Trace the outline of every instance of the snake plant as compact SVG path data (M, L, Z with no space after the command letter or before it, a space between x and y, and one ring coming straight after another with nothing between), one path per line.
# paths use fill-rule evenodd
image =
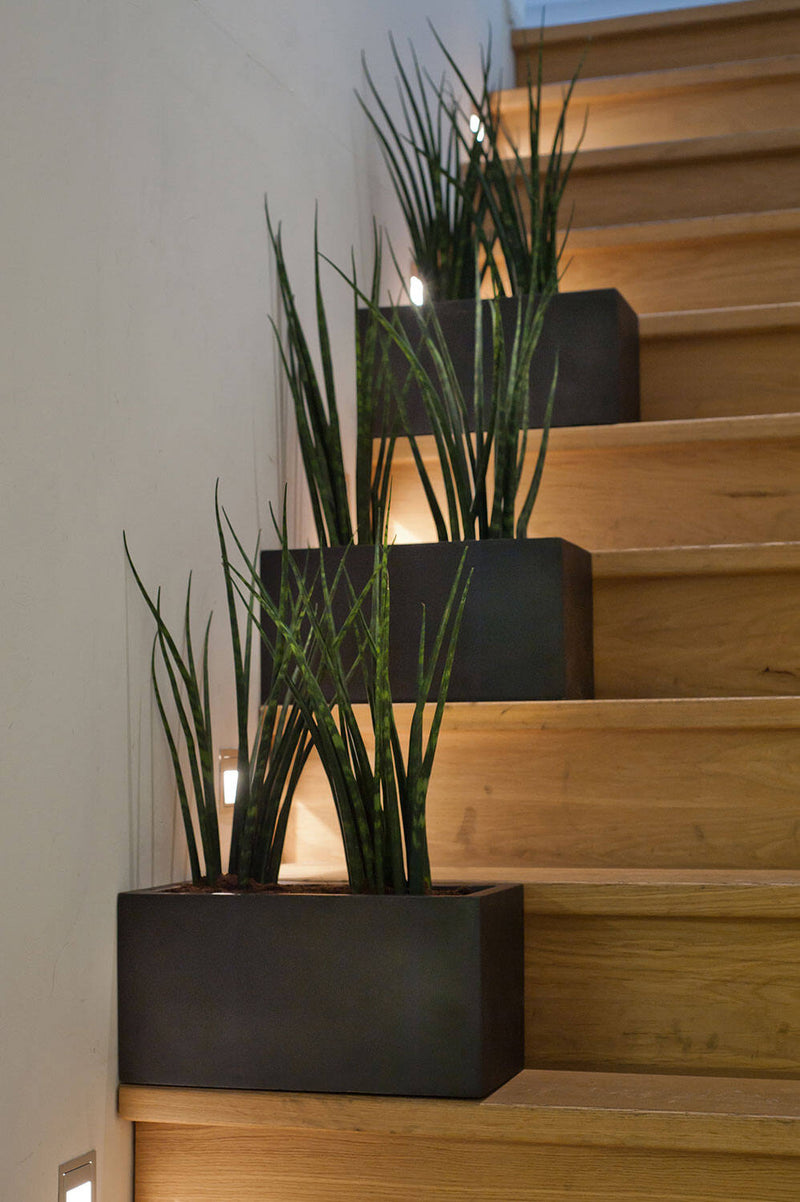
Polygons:
M407 749L403 749L395 721L389 678L389 583L388 550L383 540L375 544L372 571L365 585L357 594L347 572L347 548L330 579L321 556L319 571L310 578L289 551L284 527L282 534L282 580L291 572L293 590L305 622L301 632L288 618L279 601L267 591L251 565L241 579L245 595L253 589L265 620L259 628L272 658L282 643L290 648L297 671L289 679L294 700L302 714L330 786L342 834L349 884L354 892L420 894L432 889L426 832L426 799L469 582L463 583L463 555L431 647L427 643L424 610L421 617L416 694ZM348 682L354 670L363 674L368 702L360 718L350 701ZM439 666L441 677L426 737L425 711ZM343 617L336 600L340 594L345 600Z
M294 667L288 640L277 639L265 699L251 743L249 714L253 636L257 621L252 595L241 613L238 591L240 575L230 562L225 531L231 527L220 509L218 491L215 500L216 525L224 579L233 660L238 734L238 779L227 873L234 883L271 883L277 880L292 797L312 745L301 710L291 695ZM150 663L156 702L171 757L186 840L193 883L215 884L223 876L208 657L211 616L206 621L199 664L193 649L190 575L185 598L183 629L177 637L171 633L161 613L161 589L152 598L134 565L125 535L125 552L137 585L157 626ZM287 631L297 631L300 618L297 599L291 596L288 577L283 580L275 607ZM170 720L159 680L160 670L166 675L180 733Z
M513 295L557 289L565 236L558 228L560 207L581 138L569 154L564 147L567 113L581 66L564 87L550 150L545 154L541 136L543 41L540 37L537 72L527 74L527 155L523 153L502 114L502 104L491 88L491 41L482 49L479 83L473 88L430 22L431 31L453 76L443 73L438 81L421 69L416 52L410 47L412 69L406 69L391 38L402 117L395 120L363 61L369 97L357 97L377 137L407 227L412 257L430 300L471 298L476 294L475 257L481 255L478 288L486 276L493 295Z
M383 425L378 454L373 458L375 415L393 411L387 400L394 385L388 366L385 341L379 338L375 322L363 327L355 319L355 353L357 426L355 462L355 528L352 524L345 458L341 438L332 348L320 276L320 254L315 220L314 241L316 320L321 379L298 310L288 272L279 224L275 229L266 206L266 219L276 267L285 331L271 318L284 373L292 397L303 465L310 496L319 546L347 545L351 541L374 543L378 540L385 520L396 431ZM373 225L373 267L369 297L377 306L382 268L382 248L377 226Z
M402 392L396 399L439 540L526 537L545 462L558 377L558 356L551 379L533 469L527 470L532 362L555 285L551 280L541 294L520 296L506 302L515 309L513 335L506 333L497 298L473 303L474 337L473 400L471 405L459 381L450 348L432 303L412 307L418 326L416 338L361 291L355 278L339 271L382 330L384 339L396 347L406 365L408 377L419 389L431 427L446 500L442 508L418 441L405 418ZM485 348L484 318L486 306L490 317L491 343Z

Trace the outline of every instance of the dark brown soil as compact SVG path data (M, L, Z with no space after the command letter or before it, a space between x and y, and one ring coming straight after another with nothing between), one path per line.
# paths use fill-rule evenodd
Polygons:
M186 882L168 887L167 891L178 893L218 893L222 892L283 894L348 895L352 892L346 882L299 882L272 884L262 884L250 881L242 885L235 874L223 874L213 883L204 882L197 884ZM435 886L431 891L432 895L441 896L463 896L475 891L478 886L472 885L449 885L447 886Z

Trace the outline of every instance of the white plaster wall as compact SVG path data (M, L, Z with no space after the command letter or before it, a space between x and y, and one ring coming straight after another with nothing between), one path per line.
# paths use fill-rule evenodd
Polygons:
M213 483L220 475L225 502L248 541L278 496L287 467L280 449L272 344L265 320L272 290L261 207L264 191L287 228L287 244L303 305L308 306L313 208L319 198L321 242L341 262L363 237L373 207L397 228L375 150L352 95L363 46L377 78L388 81L387 29L429 45L424 19L430 15L461 61L477 61L476 43L493 19L498 52L506 48L503 0L341 0L329 6L298 0L4 0L0 8L0 641L0 876L4 887L0 921L0 1197L18 1202L55 1202L57 1163L95 1146L100 1161L100 1202L130 1199L131 1131L115 1117L114 906L118 889L167 880L181 865L172 852L173 794L148 682L150 624L123 562L122 528L148 583L163 583L169 616L179 613L187 571L194 566L197 617L214 603L224 632L213 537ZM332 315L337 334L349 330L351 301L340 293ZM220 741L232 739L233 714L220 699ZM227 649L221 637L212 664L227 667Z

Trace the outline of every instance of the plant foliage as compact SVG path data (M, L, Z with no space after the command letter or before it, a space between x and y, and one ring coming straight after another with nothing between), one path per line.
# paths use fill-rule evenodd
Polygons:
M385 518L395 435L385 424L380 434L380 450L372 465L376 415L390 412L386 399L393 384L386 360L385 342L377 337L377 329L369 326L362 332L356 319L355 347L357 418L356 459L356 524L354 529L351 516L337 402L332 351L320 277L320 258L316 219L314 235L316 315L317 335L322 377L321 382L296 304L286 264L280 225L275 230L265 205L268 232L275 258L285 331L271 318L285 375L292 396L304 471L307 480L319 545L346 545L353 540L374 543L379 539ZM372 302L377 305L380 288L382 249L377 227L373 226L373 267L370 291Z
M238 734L238 777L228 870L240 883L274 883L277 879L292 798L311 746L300 708L292 699L293 662L288 642L280 637L275 643L271 677L253 741L250 746L249 719L253 633L256 622L254 594L247 600L242 618L237 592L240 575L230 562L224 529L231 527L219 504L218 489L215 499L216 524L223 569L234 670ZM161 589L153 600L142 582L123 535L126 554L133 576L157 626L150 663L153 687L174 770L193 882L217 882L222 871L208 659L211 615L206 622L199 666L193 651L191 611L191 574L187 588L182 632L183 652L161 615ZM291 597L288 578L282 581L275 608L287 630L297 631L300 619L297 600ZM159 663L166 674L182 737L173 730L159 683Z
M571 152L567 153L565 143L568 110L583 61L565 86L549 152L543 154L542 135L543 38L540 33L535 77L528 63L526 86L527 98L526 155L522 153L502 116L501 107L489 89L491 42L482 56L480 90L474 91L431 24L432 33L471 105L481 136L480 182L484 209L480 217L491 226L493 251L488 260L496 295L538 293L558 286L560 266L568 231L559 234L558 219L565 188L584 135L586 123ZM463 120L454 127L463 131Z
M506 302L515 305L514 331L510 339L504 328L498 299L474 302L473 402L469 402L459 381L448 343L437 317L435 306L428 304L412 309L418 321L418 338L413 339L399 323L388 319L358 287L356 280L341 273L371 312L386 338L396 346L408 366L408 381L418 386L432 430L445 498L443 509L416 439L408 430L409 443L439 540L526 537L545 462L558 374L557 357L545 407L537 456L529 479L524 478L529 431L532 359L540 338L546 310L555 290L551 281L539 295L523 295ZM487 364L484 328L484 311L489 313L491 328L490 360ZM402 415L405 402L402 395L397 400Z
M363 53L362 60L368 91L378 111L375 116L365 99L356 91L357 99L375 131L407 226L414 260L431 299L439 300L473 296L475 292L475 269L476 233L483 230L485 211L484 191L481 181L482 148L479 142L466 140L461 129L462 113L444 78L435 86L421 68L415 51L411 46L412 69L406 71L391 34L389 39L397 72L397 85L403 121L395 123L370 74ZM480 100L486 108L490 104L488 89Z
M420 633L416 694L407 750L403 751L394 716L389 678L389 575L386 542L375 543L373 569L365 586L356 594L346 567L347 550L331 580L322 562L318 574L309 579L289 551L284 527L282 538L282 577L292 572L299 608L308 624L303 638L252 571L242 578L247 588L256 587L258 602L269 621L260 630L271 654L275 653L275 638L287 642L298 668L290 684L329 782L342 834L350 887L357 892L423 893L430 891L431 881L426 832L426 798L468 586L462 583L463 556L431 648L427 647L424 609ZM372 739L367 741L349 696L348 681L355 670L364 674ZM425 737L425 709L438 667L442 675L428 732ZM337 596L345 597L344 617L337 620Z
M580 67L565 88L549 154L541 156L542 60L544 41L540 38L536 77L529 69L527 83L527 156L520 150L503 118L491 87L491 39L482 51L479 86L473 89L431 23L431 31L454 77L444 72L438 82L420 68L417 55L411 46L413 71L406 71L391 37L403 120L395 121L363 62L368 90L377 111L373 113L364 98L357 96L376 134L407 226L414 260L430 300L470 298L476 294L475 257L480 250L482 263L478 284L488 274L495 295L533 293L558 286L559 268L566 235L558 236L558 212L578 147L565 152L566 119Z

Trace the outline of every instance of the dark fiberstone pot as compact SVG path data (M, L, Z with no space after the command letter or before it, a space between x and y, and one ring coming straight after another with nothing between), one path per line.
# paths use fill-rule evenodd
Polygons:
M521 885L500 885L422 896L381 896L340 893L186 893L162 889L127 892L118 897L119 1071L121 1083L197 1087L483 1098L523 1068L523 891Z
M421 617L424 604L429 645L435 635L463 550L467 546L466 570L473 572L447 696L449 701L486 701L591 699L593 695L592 581L590 553L558 537L520 540L484 540L465 543L397 544L388 548L390 595L390 682L394 702L414 701ZM349 576L357 590L366 582L373 566L374 547L354 546L344 551L340 547L292 552L310 581L317 574L321 555L330 581L344 553ZM262 552L261 577L268 591L277 598L280 579L281 552ZM366 699L363 683L354 672L350 699L358 702ZM262 659L262 681L266 679L269 663L266 650Z
M530 428L542 425L557 352L560 366L552 420L553 427L602 424L638 421L640 406L639 375L639 339L637 315L615 288L558 293L550 302L532 364ZM435 311L452 358L456 374L468 404L472 405L474 372L474 304L472 300L435 301ZM406 401L408 426L412 434L428 434L432 430L418 388L411 384ZM498 299L507 347L513 339L517 307L515 298ZM419 320L412 306L399 306L397 312L402 325L414 346L419 344ZM491 371L491 320L487 302L483 302L485 376L488 388ZM393 344L388 352L397 381L405 381L408 369L402 355ZM379 434L384 414L376 414L375 431ZM362 327L369 317L365 309L358 311ZM423 352L422 363L431 370Z

